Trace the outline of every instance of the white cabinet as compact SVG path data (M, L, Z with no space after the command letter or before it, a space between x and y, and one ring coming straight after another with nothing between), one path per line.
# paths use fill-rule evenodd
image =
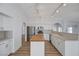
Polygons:
M52 43L56 48L62 55L65 55L65 41L56 37L52 36L51 38L52 40L51 41Z
M4 16L0 15L0 30L3 30L3 17Z
M79 56L79 41L77 40L75 41L65 41L65 55L68 56Z
M1 43L3 44L0 44L0 56L4 56L7 55L6 52L7 51L6 48L7 45L5 43Z
M59 52L63 55L65 55L65 41L57 37L52 36L51 39L52 44L54 45Z
M64 56L79 56L79 41L77 40L64 40L58 37L56 37L52 36L51 38L52 40L51 41L52 43L60 53Z
M31 44L30 48L31 48L30 52L31 56L44 56L45 52L45 46L44 41L38 42L40 41L36 42L32 41L34 42L31 42L30 46Z
M11 51L10 47L11 47L9 43L10 43L9 40L4 40L6 41L1 41L0 44L0 56L5 56L9 55Z

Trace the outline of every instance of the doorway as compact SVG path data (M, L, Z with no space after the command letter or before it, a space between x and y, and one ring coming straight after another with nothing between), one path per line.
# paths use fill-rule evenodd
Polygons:
M27 41L31 41L30 40L33 35L35 35L35 30L36 32L35 27L36 26L27 26Z
M22 45L26 42L27 38L26 40L26 24L25 21L22 25Z

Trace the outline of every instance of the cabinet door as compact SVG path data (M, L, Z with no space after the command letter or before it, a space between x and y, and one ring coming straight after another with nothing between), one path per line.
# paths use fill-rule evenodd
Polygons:
M58 48L59 52L63 55L64 55L65 49L65 41L64 41L61 39L59 39Z
M12 46L11 48L12 45L11 40L8 40L6 46L7 51L7 55L9 55L11 52Z
M57 49L58 49L58 48L59 44L58 46L59 41L58 38L55 38L54 40L54 44Z
M7 40L5 41L0 43L0 56L5 56L9 55L9 54L11 51L10 44L8 43L11 43Z
M31 42L31 47L30 45L31 51L31 56L44 56L45 52L44 48L45 50L45 47L44 42Z
M0 45L0 56L5 56L7 54L6 45L7 44L3 43L1 44Z
M4 16L0 15L0 30L3 30L3 17Z

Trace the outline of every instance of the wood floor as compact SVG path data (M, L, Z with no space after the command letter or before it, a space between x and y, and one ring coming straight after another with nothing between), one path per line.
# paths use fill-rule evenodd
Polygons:
M30 43L29 42L25 42L21 48L19 50L12 54L9 55L11 56L30 56ZM50 41L45 41L45 56L61 56L61 54L53 47L55 46L53 46L48 42Z
M53 45L50 45L52 44L48 41L45 41L45 56L61 56L61 55Z
M14 53L10 54L10 56L30 56L30 43L28 42L24 42L22 47Z

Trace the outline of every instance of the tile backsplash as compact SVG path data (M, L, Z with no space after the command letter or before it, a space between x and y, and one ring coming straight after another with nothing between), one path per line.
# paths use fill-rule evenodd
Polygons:
M12 37L12 31L0 31L0 39L11 39Z
M4 39L5 37L5 33L2 31L0 31L0 39Z

